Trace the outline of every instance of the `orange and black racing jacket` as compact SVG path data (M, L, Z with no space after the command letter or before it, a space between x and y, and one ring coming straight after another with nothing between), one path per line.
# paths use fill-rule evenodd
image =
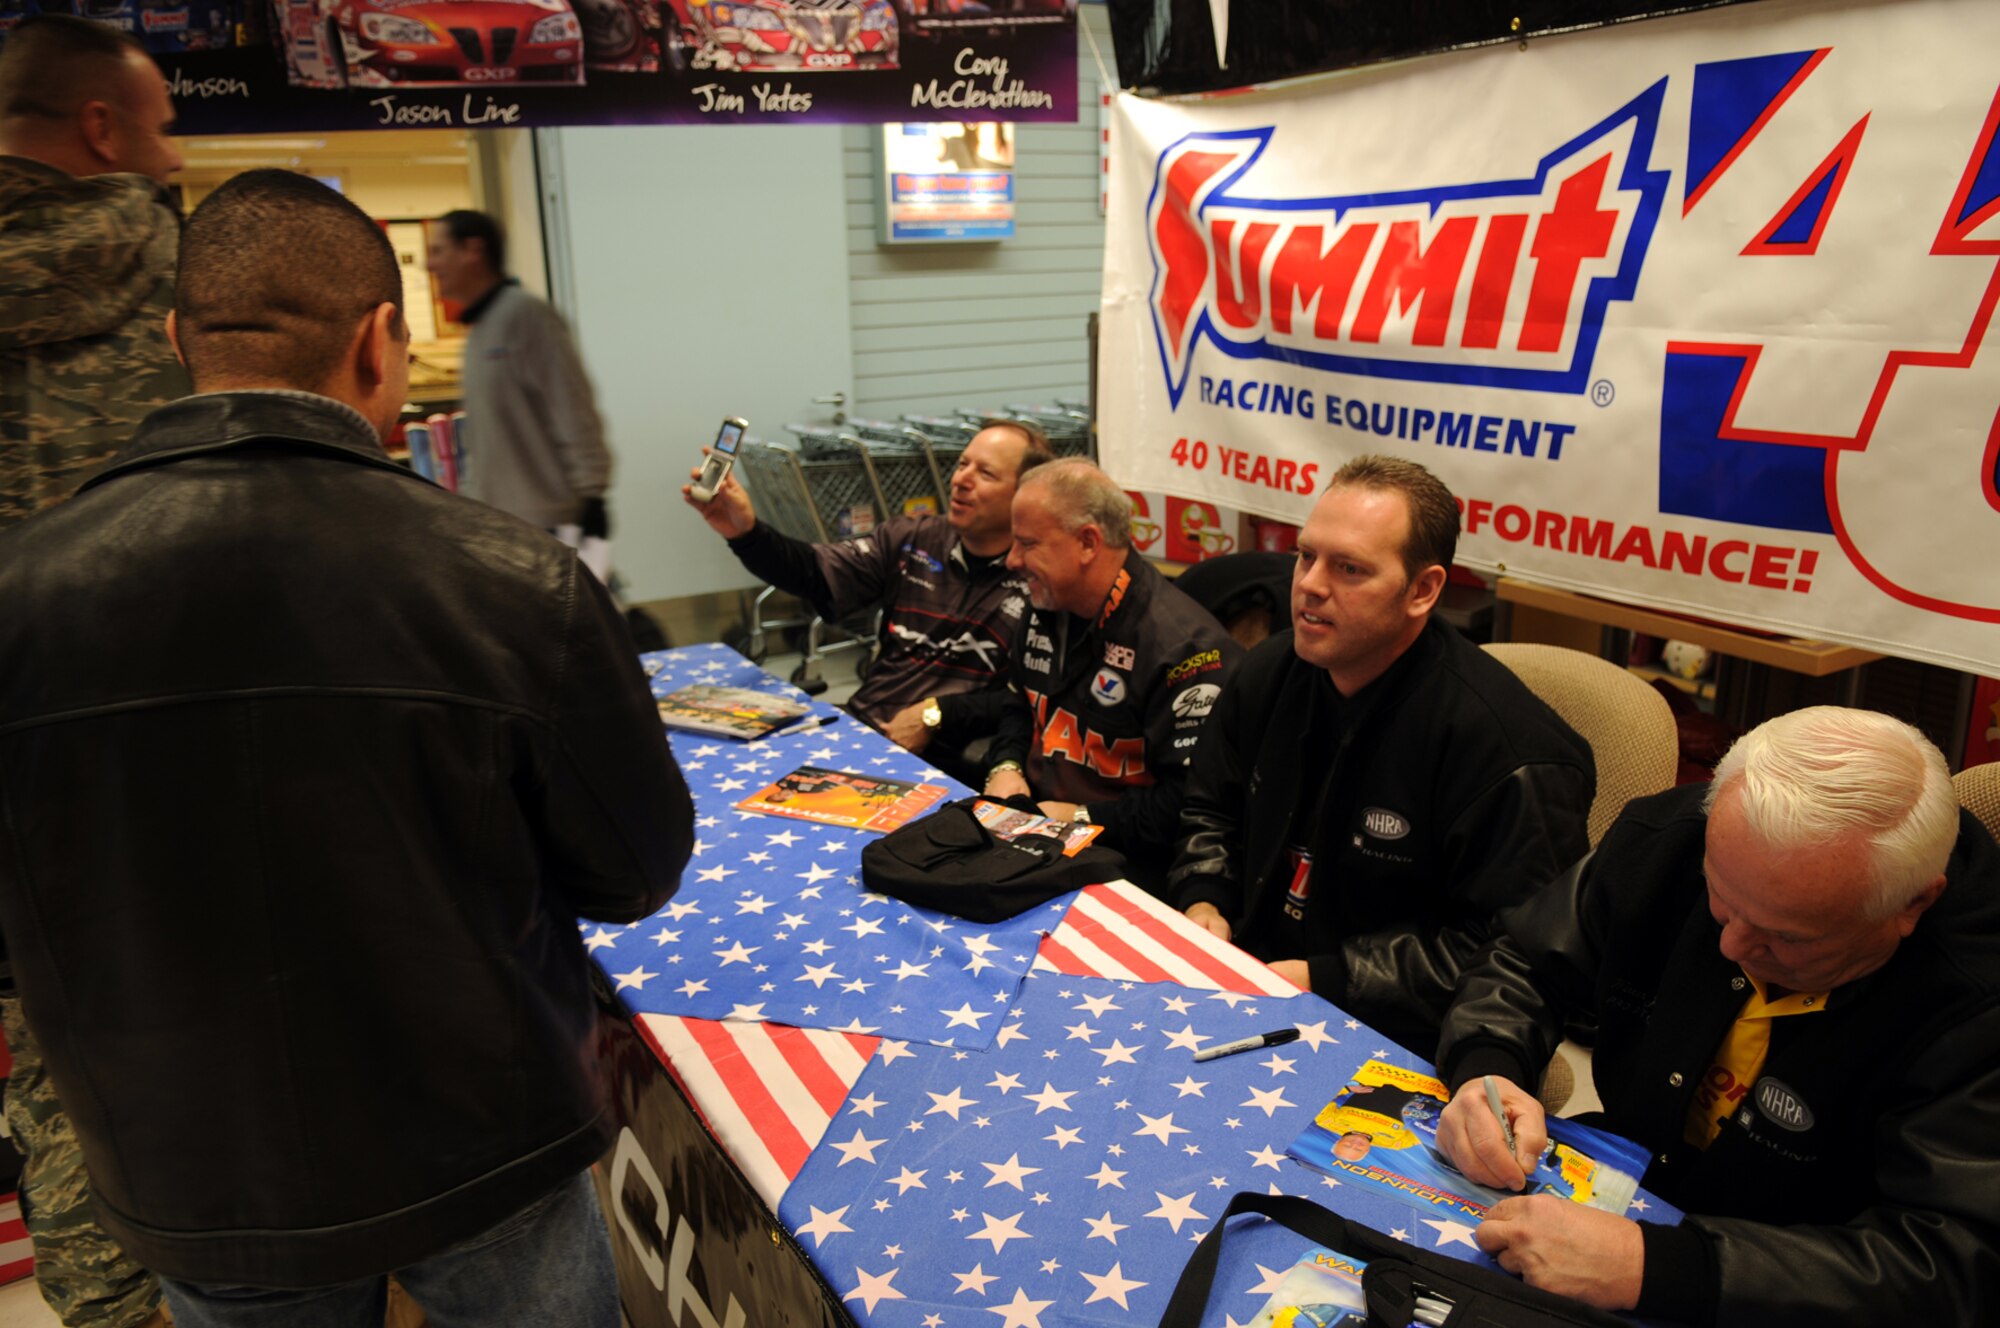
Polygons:
M1010 688L1018 699L1003 712L990 761L1021 760L1035 799L1084 803L1093 821L1105 827L1104 841L1137 862L1165 861L1177 836L1186 771L1204 720L1243 652L1211 615L1135 554L1129 556L1094 622L1059 611L1031 610L1011 657Z

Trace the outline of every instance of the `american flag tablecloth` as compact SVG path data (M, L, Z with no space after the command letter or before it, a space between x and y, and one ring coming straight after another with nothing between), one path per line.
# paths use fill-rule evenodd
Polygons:
M640 1015L637 1025L671 1068L727 1152L773 1211L873 1056L891 1064L911 1053L908 1041L770 1024ZM1171 981L1196 989L1282 997L1297 991L1248 955L1223 943L1134 886L1124 882L1086 888L1029 915L1051 931L1034 963L1037 971L1148 981Z
M1188 1255L1236 1191L1245 1189L1325 1199L1342 1187L1343 1211L1427 1246L1470 1243L1471 1230L1341 1186L1284 1156L1289 1143L1369 1056L1419 1068L1421 1063L1310 994L1279 998L1036 972L992 1048L976 1054L924 1046L871 1064L785 1196L778 1212L859 1323L897 1328L1001 1322L1021 1328L1157 1322ZM1227 1266L1258 1271L1219 1286L1213 1303L1237 1322L1252 1318L1304 1242L1267 1232L1244 1235L1244 1253ZM1195 1063L1199 1047L1296 1025L1303 1035L1292 1044Z
M672 739L695 794L702 842L679 896L660 915L627 929L585 927L593 953L724 1149L792 1232L858 1323L896 1328L1026 1328L1155 1322L1194 1244L1238 1188L1306 1196L1423 1246L1476 1257L1470 1226L1343 1185L1284 1156L1286 1147L1368 1058L1421 1069L1424 1063L1125 882L1089 887L992 929L925 912L861 890L855 878L865 834L736 813L733 802L799 764L824 763L939 783L940 773L845 718L830 730L753 746L677 732ZM1305 1243L1270 1223L1250 1223L1232 1238L1211 1305L1225 1328L1251 1320ZM797 693L720 646L661 652L656 695L695 681ZM1303 1031L1297 1043L1195 1065L1196 1047L1294 1025ZM929 965L897 979L886 965Z
M659 914L628 927L585 925L585 942L630 1011L640 1014L777 1023L965 1047L987 1046L1051 923L1037 913L996 926L974 925L863 890L859 880L859 854L872 833L741 811L734 804L799 766L812 764L947 786L955 797L967 793L937 770L848 717L813 732L752 743L677 731L670 737L696 802L698 843L678 894ZM695 682L751 688L803 699L800 693L723 646L709 644L648 654L656 697Z

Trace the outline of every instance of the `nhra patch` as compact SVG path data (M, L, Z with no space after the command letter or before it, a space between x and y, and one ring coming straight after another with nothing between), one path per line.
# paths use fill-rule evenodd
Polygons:
M1772 1077L1766 1076L1757 1082L1753 1097L1760 1112L1775 1124L1788 1131L1803 1132L1812 1128L1815 1122L1814 1114L1793 1089Z
M1366 808L1363 815L1363 825L1368 834L1377 838L1388 840L1400 839L1410 834L1411 826L1405 818L1394 812L1378 808Z
M1127 694L1127 683L1122 675L1107 667L1099 669L1092 682L1091 695L1100 705L1113 706L1122 703Z

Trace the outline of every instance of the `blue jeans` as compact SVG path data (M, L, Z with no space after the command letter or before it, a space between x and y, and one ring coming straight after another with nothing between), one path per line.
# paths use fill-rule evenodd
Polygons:
M606 1226L587 1170L483 1233L394 1274L424 1311L432 1328L620 1328L621 1317L616 1277ZM333 1286L296 1290L192 1284L160 1278L178 1328L380 1328L387 1303L387 1274Z

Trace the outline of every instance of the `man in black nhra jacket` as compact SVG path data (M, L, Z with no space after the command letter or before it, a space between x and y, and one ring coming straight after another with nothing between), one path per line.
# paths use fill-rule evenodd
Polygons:
M1395 459L1363 456L1338 471L1301 533L1292 594L1293 628L1258 645L1224 691L1195 751L1169 897L1192 918L1399 1042L1428 1053L1462 968L1490 935L1493 915L1542 887L1585 852L1595 772L1589 747L1505 667L1431 615L1455 551L1459 517L1451 493L1421 465Z
M1052 819L1101 824L1102 842L1126 855L1134 882L1158 890L1178 820L1186 766L1206 716L1242 652L1217 621L1132 551L1129 501L1113 480L1088 461L1069 459L1038 468L1022 481L1013 505L1013 548L1007 564L1024 574L1034 608L1014 652L1009 695L992 693L944 699L946 724L978 729L984 720L997 726L985 792L998 798L1028 793Z
M1046 437L1031 423L1009 421L986 427L970 441L953 472L947 516L893 517L868 534L819 546L789 537L758 521L750 497L731 473L709 503L698 502L685 485L682 493L754 576L811 602L820 616L833 620L875 605L885 609L880 656L846 708L911 751L925 752L941 734L937 698L1003 684L1011 645L1026 606L1026 587L1007 567L1012 499L1021 475L1052 457ZM945 732L930 758L952 767L956 743L974 735Z
M1546 1138L1541 1107L1517 1085L1536 1084L1569 1015L1594 1012L1599 1025L1593 1068L1607 1127L1642 1142L1655 1157L1644 1184L1691 1215L1677 1228L1632 1220L1542 1197L1508 1199L1492 1208L1477 1241L1534 1284L1649 1318L1743 1326L1992 1323L2000 1312L2000 852L1978 820L1958 807L1942 755L1916 730L1878 713L1819 706L1775 718L1737 741L1713 781L1632 802L1590 858L1503 921L1504 935L1464 978L1438 1054L1442 1076L1458 1090L1440 1122L1439 1145L1474 1180L1514 1189L1522 1175L1485 1103L1482 1076L1497 1076L1522 1158Z

